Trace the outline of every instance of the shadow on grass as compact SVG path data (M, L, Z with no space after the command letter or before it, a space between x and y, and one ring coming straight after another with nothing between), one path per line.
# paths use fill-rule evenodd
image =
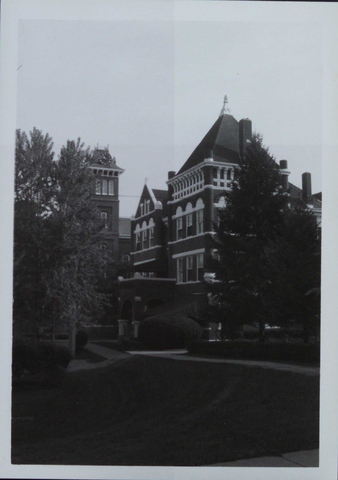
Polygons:
M236 365L181 362L169 359L139 356L135 355L122 359L107 367L69 373L59 388L50 390L13 391L13 417L30 417L30 422L13 422L12 439L12 464L124 465L189 466L210 464L257 456L274 455L289 451L318 448L319 434L319 378L298 374Z

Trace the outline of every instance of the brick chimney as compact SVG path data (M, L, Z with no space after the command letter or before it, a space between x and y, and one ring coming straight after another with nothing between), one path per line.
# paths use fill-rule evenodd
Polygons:
M311 181L311 173L307 172L306 172L302 174L302 197L304 202L308 203L310 202L310 198L312 194Z
M280 165L281 181L281 185L284 191L287 191L288 189L288 177L290 173L290 172L288 169L288 164L287 160L280 160L279 165Z
M251 120L247 118L248 119L241 119L239 122L239 145L240 155L243 156L246 148L248 145L251 139L252 135L252 124Z

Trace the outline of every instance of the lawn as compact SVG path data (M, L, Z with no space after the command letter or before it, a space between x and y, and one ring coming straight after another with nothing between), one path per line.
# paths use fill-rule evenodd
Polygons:
M319 432L319 377L238 365L182 362L170 359L140 356L131 356L106 367L68 373L60 386L51 388L14 388L13 393L13 419L12 440L12 464L48 464L189 466L210 464L257 456L270 455L291 451L318 448Z

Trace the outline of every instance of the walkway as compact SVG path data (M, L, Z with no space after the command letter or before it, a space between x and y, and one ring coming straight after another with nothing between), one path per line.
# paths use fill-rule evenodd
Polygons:
M67 369L68 372L92 369L104 367L112 364L124 358L130 357L128 353L119 352L110 348L103 347L92 343L88 343L85 347L85 349L95 354L104 358L102 362L91 363L86 360L78 360L76 359L71 361Z
M223 363L245 365L251 367L257 367L268 368L283 371L288 371L313 376L319 375L320 371L319 367L306 366L265 361L247 360L242 360L218 358L212 358L189 355L185 355L189 352L186 350L172 350L170 351L133 351L125 352L134 355L146 355L158 357L167 358L184 361L206 362L215 363Z

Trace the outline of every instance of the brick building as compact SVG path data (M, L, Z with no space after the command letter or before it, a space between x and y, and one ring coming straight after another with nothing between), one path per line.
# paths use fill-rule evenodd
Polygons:
M205 266L207 257L213 254L210 239L214 233L213 224L218 221L218 210L225 207L224 192L230 190L236 167L240 166L241 158L252 135L252 124L250 119L236 120L225 108L225 103L219 117L177 173L168 172L167 190L153 190L146 184L143 189L135 216L132 217L131 228L132 243L131 252L132 263L135 274L133 279L120 279L120 335L125 334L127 325L133 321L136 335L139 322L145 316L158 312L185 308L199 309L206 301L205 281L212 272L208 272ZM295 198L302 198L315 212L320 222L321 208L321 194L311 195L311 177L309 173L303 174L303 190L296 187L288 182L289 171L286 160L281 160L279 165L282 176L282 186Z
M92 202L96 205L99 210L101 218L105 223L105 228L102 234L102 248L107 248L111 253L115 263L125 260L130 259L130 218L120 218L119 213L119 177L125 171L116 164L116 159L111 157L108 148L97 148L94 152L93 161L90 167L95 177L95 186L91 198Z

